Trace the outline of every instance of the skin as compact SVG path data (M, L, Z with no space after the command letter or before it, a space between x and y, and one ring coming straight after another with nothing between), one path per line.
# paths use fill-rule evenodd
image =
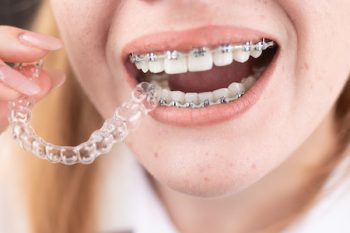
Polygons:
M35 39L35 43L29 43L19 39L20 36L28 33L34 35L30 32L22 29L3 25L0 25L0 133L4 131L8 126L8 101L12 101L24 95L31 96L36 101L38 101L50 93L51 90L62 85L65 80L65 74L60 71L42 71L40 75L37 79L31 81L24 75L14 69L5 63L23 63L36 61L42 58L50 51L56 50L62 47L62 43L57 39L50 36L43 36L38 34L34 34ZM33 88L36 90L33 94Z
M125 79L126 71L122 61L120 52L127 43L141 36L158 31L181 30L212 24L225 25L242 25L277 35L280 51L278 63L272 78L259 101L241 117L222 123L208 126L183 128L160 123L150 117L144 120L138 131L128 138L127 143L145 168L152 175L153 183L176 226L183 232L245 232L260 229L294 209L289 203L301 197L297 191L306 181L306 177L300 175L304 168L320 163L335 144L333 140L333 107L350 73L349 54L345 48L350 48L350 26L343 23L349 20L350 1L340 0L297 1L293 0L269 1L248 0L228 1L191 1L120 1L104 0L102 4L93 0L50 0L67 51L80 83L100 113L106 118L112 115L115 107L124 100L131 90ZM276 214L275 208L281 208L281 213ZM289 180L299 175L301 179ZM276 198L280 198L280 204L275 203Z

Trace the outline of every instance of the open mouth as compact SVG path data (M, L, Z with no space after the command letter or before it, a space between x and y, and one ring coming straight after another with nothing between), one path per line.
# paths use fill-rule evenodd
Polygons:
M246 42L231 44L222 44L213 48L205 47L200 47L187 51L170 50L157 52L153 51L141 54L136 53L131 53L128 61L134 64L132 73L138 82L149 82L157 84L162 88L160 95L159 105L165 107L188 108L204 108L214 105L230 103L239 99L253 86L272 61L278 47L275 41L267 39L263 39L253 42Z

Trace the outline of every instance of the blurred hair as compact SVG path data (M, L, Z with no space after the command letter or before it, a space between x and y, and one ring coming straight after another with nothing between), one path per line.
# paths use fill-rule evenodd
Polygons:
M33 230L36 233L81 233L94 232L95 218L94 204L96 192L95 181L99 160L90 166L84 165L67 166L56 164L50 164L45 161L38 160L32 156L24 156L26 164L24 174L26 181L28 193L26 196ZM88 138L91 132L102 126L103 119L95 109L76 81L63 51L47 55L44 68L64 69L68 77L64 85L40 101L33 109L33 126L40 135L47 140L59 145L77 145ZM36 31L59 37L48 1L45 1L42 6L32 27ZM21 151L18 153L27 153Z

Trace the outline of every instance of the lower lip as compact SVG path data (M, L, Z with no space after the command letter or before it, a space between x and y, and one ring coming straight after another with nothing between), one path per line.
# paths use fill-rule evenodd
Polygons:
M167 124L182 127L190 127L201 126L220 123L229 120L233 120L241 116L257 102L274 73L279 55L279 51L277 51L271 63L259 78L255 84L251 87L247 93L237 100L230 103L217 105L196 109L185 108L167 107L158 107L152 112L150 114L155 120Z

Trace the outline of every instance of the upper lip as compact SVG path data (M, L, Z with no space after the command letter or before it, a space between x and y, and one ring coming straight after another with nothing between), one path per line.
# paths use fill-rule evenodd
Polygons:
M252 29L218 25L211 25L197 28L179 31L166 31L145 35L137 38L125 45L122 51L122 59L126 61L131 53L136 53L140 54L152 52L160 52L169 50L188 51L194 48L203 47L214 47L222 44L233 43L231 44L241 43L249 41L258 41L263 38L278 42L278 38L268 33Z

